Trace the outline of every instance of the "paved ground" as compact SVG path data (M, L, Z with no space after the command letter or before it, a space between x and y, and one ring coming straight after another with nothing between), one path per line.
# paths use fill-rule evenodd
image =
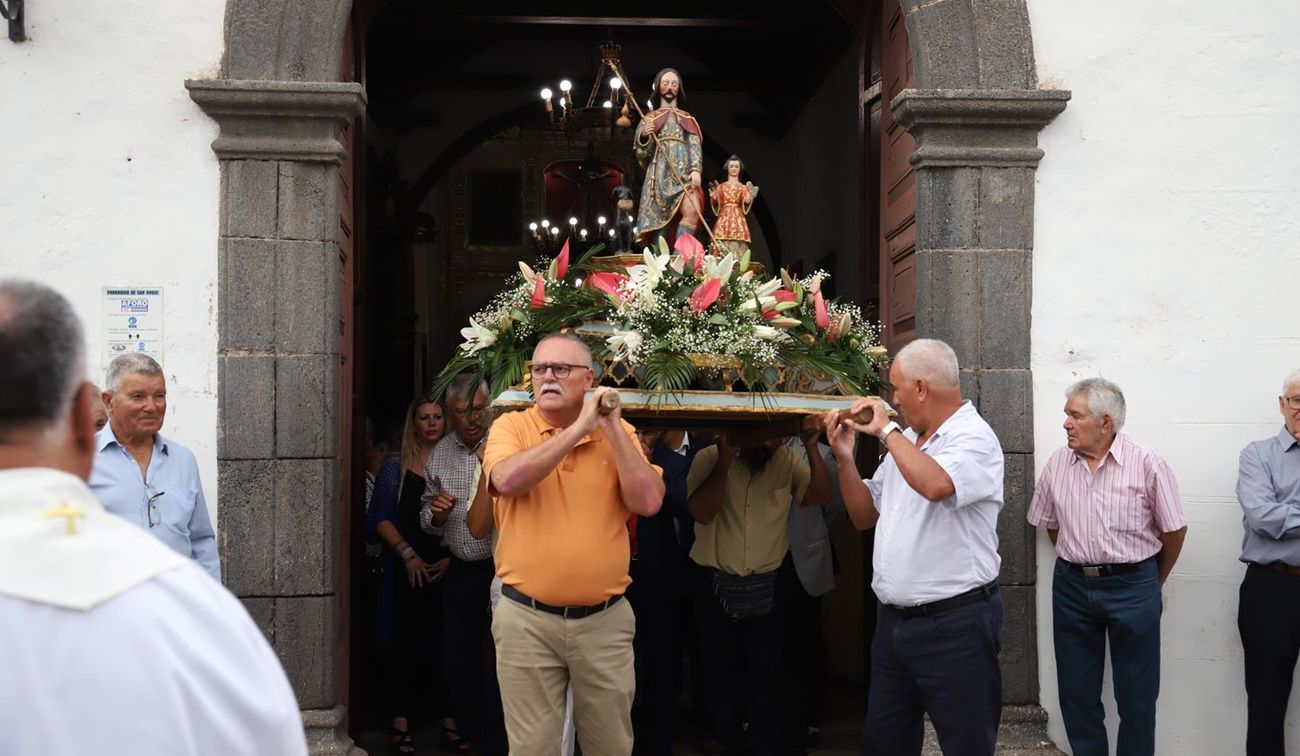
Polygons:
M862 717L864 710L860 691L854 686L835 687L828 696L826 717L820 733L818 746L809 752L810 756L857 756L860 752ZM1035 707L1005 707L997 752L1001 756L1063 756L1062 752L1046 739L1044 713ZM357 736L357 744L371 754L393 753L384 734L375 732ZM676 752L680 756L706 756L699 748L698 738L694 728L688 725L680 735ZM415 736L419 754L448 753L439 748L436 730L416 727ZM922 756L941 756L942 752L927 722L927 737Z

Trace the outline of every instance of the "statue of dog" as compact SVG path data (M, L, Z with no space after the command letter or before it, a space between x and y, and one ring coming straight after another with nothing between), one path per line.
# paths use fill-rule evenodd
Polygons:
M611 245L611 253L616 254L636 253L635 247L636 235L633 231L635 224L633 193L631 189L623 184L614 188L612 195L616 202L616 221L614 227L616 233Z

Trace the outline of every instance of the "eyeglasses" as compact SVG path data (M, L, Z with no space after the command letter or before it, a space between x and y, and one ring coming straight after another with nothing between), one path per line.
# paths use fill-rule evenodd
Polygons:
M452 411L456 415L467 418L475 416L481 416L486 412L486 407L482 405L475 405L471 407L457 408L453 408Z
M530 366L531 375L534 379L539 380L545 377L547 371L550 370L557 379L566 379L570 374L572 369L578 368L591 369L589 365L561 363L537 363Z
M1281 397L1282 400L1286 402L1290 409L1296 410L1300 410L1300 395Z
M157 526L161 521L161 517L159 509L156 503L158 499L165 495L165 492L156 489L152 486L146 484L145 488L147 496L148 516L148 523L151 528Z

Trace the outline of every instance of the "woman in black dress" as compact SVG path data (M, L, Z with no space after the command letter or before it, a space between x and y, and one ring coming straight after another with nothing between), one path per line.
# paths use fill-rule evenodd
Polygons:
M371 507L377 534L386 547L384 573L379 600L379 644L384 660L392 721L391 739L398 753L414 753L410 717L423 698L441 714L448 710L441 700L436 668L440 607L439 583L450 561L436 538L421 531L418 517L425 485L424 466L434 446L443 435L445 424L442 405L425 397L416 398L407 412L400 453L390 454L378 472ZM456 722L444 716L439 724L455 733Z

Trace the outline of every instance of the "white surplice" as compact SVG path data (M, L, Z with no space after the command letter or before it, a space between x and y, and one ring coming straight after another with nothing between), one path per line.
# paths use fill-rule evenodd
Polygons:
M30 468L0 471L0 691L0 751L16 756L41 755L129 754L171 756L231 754L293 756L308 752L298 705L277 657L240 602L194 563L175 554L140 529L107 513L80 479L59 471ZM50 514L56 508L79 510L70 525L67 517Z

